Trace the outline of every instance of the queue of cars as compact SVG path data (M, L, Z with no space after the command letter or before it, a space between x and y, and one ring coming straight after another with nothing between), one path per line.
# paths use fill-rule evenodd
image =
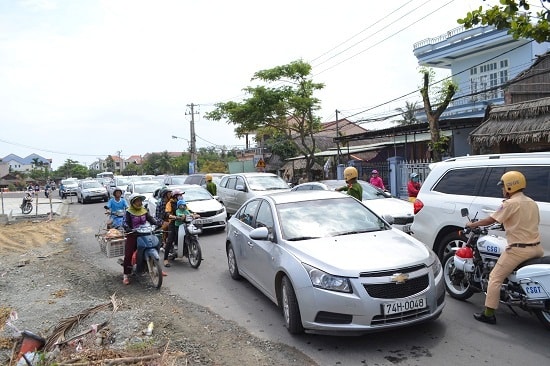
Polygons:
M530 153L526 154L501 154L455 158L432 165L414 205L362 181L363 202L334 189L343 185L345 181L331 180L304 183L292 188L279 176L269 173L247 173L229 174L217 177L217 197L212 197L204 188L204 174L193 174L182 181L194 184L175 184L179 177L165 178L164 183L183 190L190 209L211 220L203 228L226 229L225 248L230 276L237 281L244 278L282 309L284 325L292 335L304 332L338 334L358 334L413 325L439 318L446 303L440 257L456 246L464 245L464 239L458 231L466 224L459 210L465 208L483 218L498 208L503 196L496 184L505 171L520 170L527 178L526 194L537 201L541 214L541 233L546 249L550 238L550 153ZM148 209L155 211L158 195L149 200ZM127 185L128 191L137 191L138 184Z

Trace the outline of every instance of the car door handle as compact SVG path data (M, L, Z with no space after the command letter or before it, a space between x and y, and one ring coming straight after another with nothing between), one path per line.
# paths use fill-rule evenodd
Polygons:
M247 245L251 248L254 247L254 243L249 241L247 241Z

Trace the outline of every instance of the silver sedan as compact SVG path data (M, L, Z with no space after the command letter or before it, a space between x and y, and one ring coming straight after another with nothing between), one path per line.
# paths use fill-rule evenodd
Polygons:
M310 332L336 334L358 334L406 326L435 319L441 314L445 301L440 262L434 253L423 244L398 229L393 229L387 222L351 196L329 191L306 191L277 193L248 200L229 221L226 240L226 250L230 275L234 279L245 278L262 292L283 310L285 325L290 333Z

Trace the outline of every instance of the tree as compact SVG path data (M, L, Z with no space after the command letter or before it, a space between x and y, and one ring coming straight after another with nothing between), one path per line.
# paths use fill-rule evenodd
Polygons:
M508 33L516 39L521 37L533 39L540 43L550 41L550 28L549 24L550 16L550 9L545 6L545 3L550 3L550 0L539 0L543 10L535 13L530 11L530 3L534 1L520 0L500 0L500 5L496 5L484 11L482 5L477 9L467 13L466 18L458 19L458 23L463 25L468 29L473 27L478 24L495 26L498 29L508 29Z
M423 69L420 71L423 75L423 85L420 90L424 103L424 107L429 125L431 137L430 147L433 154L432 159L437 162L441 160L442 153L446 151L448 147L448 138L444 137L442 138L440 134L439 123L439 119L441 115L446 109L452 98L458 89L458 85L449 79L443 82L442 87L434 92L437 102L437 106L434 111L430 98L430 79L432 79L434 74L433 70Z
M415 124L419 122L416 118L416 114L418 109L417 106L418 102L408 102L407 100L405 107L406 108L396 108L396 111L400 113L402 118L403 119L397 122L401 125L410 125Z
M110 155L109 154L105 160L105 166L108 172L109 171L114 172L115 167L115 163L113 157Z
M216 104L216 109L206 115L206 119L217 120L226 119L237 126L235 130L237 136L243 136L247 133L261 129L270 128L285 136L295 146L297 150L306 159L306 170L309 174L314 163L314 155L316 148L314 135L321 129L320 119L314 115L320 107L320 101L313 96L314 92L323 88L324 84L314 83L310 77L311 65L299 59L288 64L256 72L252 79L266 84L243 89L250 96L241 103L234 102L220 103Z
M62 177L67 178L72 177L80 179L83 179L89 176L89 172L87 167L81 164L77 161L71 159L67 159L63 165L58 168L56 175Z

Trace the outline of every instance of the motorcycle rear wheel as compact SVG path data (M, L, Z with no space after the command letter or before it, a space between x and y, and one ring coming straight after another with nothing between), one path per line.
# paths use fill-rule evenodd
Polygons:
M475 292L462 271L455 270L454 259L454 252L450 252L444 257L443 264L443 277L446 290L449 295L454 298L460 300L465 300L470 298Z
M188 253L187 253L189 264L190 262L191 267L196 268L200 266L202 259L202 253L200 245L198 241L195 237L193 237L188 240L187 244L188 248Z
M148 273L152 282L153 286L158 289L162 286L163 278L161 265L159 259L156 258L152 256L150 256L147 260Z
M22 213L24 214L28 214L32 211L33 207L31 203L29 202L25 203L27 204L22 205Z
M540 322L543 324L546 329L550 330L550 311L536 310L535 313Z

